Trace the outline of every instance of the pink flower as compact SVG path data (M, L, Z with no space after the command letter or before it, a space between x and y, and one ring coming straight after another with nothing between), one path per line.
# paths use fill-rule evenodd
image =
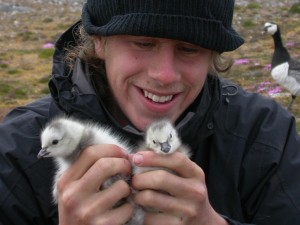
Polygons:
M264 69L262 70L266 72L271 70L271 64L268 64L263 68Z
M235 61L236 66L237 65L242 65L251 63L250 62L250 60L248 59L238 59L236 60Z
M269 95L276 94L282 92L282 88L279 86L278 86L274 88L270 88L270 90L268 92Z
M290 48L288 47L294 47L295 46L295 42L291 41L290 41L286 43L286 47Z
M52 43L45 43L42 48L46 49L53 48L54 48L54 44Z
M264 87L260 87L255 91L258 93L262 92L268 88Z

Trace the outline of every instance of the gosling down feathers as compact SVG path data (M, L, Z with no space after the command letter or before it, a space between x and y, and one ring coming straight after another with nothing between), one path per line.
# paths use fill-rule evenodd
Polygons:
M176 130L168 120L162 120L152 123L145 132L145 138L141 145L135 149L134 149L119 135L114 132L110 128L101 126L94 123L87 123L71 118L61 117L53 120L48 123L41 133L41 142L42 148L38 154L37 158L53 157L57 164L57 171L54 178L53 191L53 198L55 203L57 203L57 183L58 179L72 164L78 157L82 150L91 145L96 144L114 144L119 146L128 152L128 154L146 150L153 151L158 154L166 155L171 154L177 151L181 152L190 158L190 149L182 144ZM130 202L134 207L134 212L132 218L125 225L142 225L144 221L144 209L134 204L130 195L127 199L117 204L121 204L125 201ZM104 189L108 187L117 180L122 179L128 182L129 178L119 175L117 175L104 182L101 188ZM138 167L133 164L133 174L164 168L144 167Z
M284 46L282 40L279 26L274 23L267 22L264 26L264 32L272 35L274 42L275 47L272 59L271 68L272 66L271 74L274 80L288 90L291 94L291 100L287 106L288 110L290 110L294 101L296 97L300 95L300 61L292 59L288 51Z
M145 135L145 141L141 145L136 151L145 150L153 151L157 154L164 155L169 155L175 152L180 152L189 157L191 156L191 151L187 146L183 145L174 126L173 126L171 122L165 119L163 119L152 123L147 129ZM133 174L135 174L151 170L157 169L158 168L140 167L133 167Z
M41 134L41 142L42 148L38 154L37 158L54 157L57 167L57 171L54 178L53 191L53 199L56 204L57 202L57 185L58 179L73 163L78 157L82 150L89 146L97 144L114 144L122 148L130 154L133 151L127 142L109 128L93 123L84 123L78 120L64 117L59 117L49 122ZM105 181L101 188L104 189L110 186L115 181L121 179L129 179L120 175Z
M157 154L167 156L176 152L180 152L189 157L191 156L191 151L187 146L183 145L181 141L175 128L169 120L163 119L152 123L146 130L145 135L144 142L134 151L136 152L148 150L149 151L153 151ZM137 205L136 205L133 217L132 217L130 225L140 225L144 224L144 215L145 213L144 209ZM133 174L137 174L155 170L165 170L169 172L174 174L174 172L166 168L154 167L140 167L133 165ZM145 210L154 212L155 210L151 208L148 208Z

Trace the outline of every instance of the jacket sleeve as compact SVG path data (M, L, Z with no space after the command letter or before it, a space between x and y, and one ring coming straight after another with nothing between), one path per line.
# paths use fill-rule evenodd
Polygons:
M34 224L57 224L57 211L56 206L52 204L51 195L52 179L54 168L51 160L37 160L36 155L40 148L39 133L43 125L47 119L38 112L31 111L28 107L23 107L12 111L0 125L0 216L0 224L18 225L23 224L33 225ZM43 104L41 101L39 104Z
M262 121L259 126L253 134L254 140L250 146L244 157L242 165L242 174L243 180L241 185L243 192L241 197L244 208L245 215L248 215L248 220L255 224L264 225L279 225L284 224L289 225L300 224L300 138L297 132L295 120L289 113L279 108L274 108L270 112L265 114Z
M254 223L261 225L273 224L274 225L284 224L289 225L300 224L300 138L296 131L295 120L291 119L289 130L284 130L283 126L277 128L282 130L281 135L285 138L278 150L280 153L279 161L274 161L266 170L266 175L264 185L259 189L261 190L260 195L262 196L257 195L257 201L261 201L260 206L257 210L253 219ZM268 181L269 174L271 175Z
M300 224L300 138L296 128L296 123L293 115L273 100L256 94L239 91L238 95L229 97L230 103L224 103L226 111L225 129L228 135L226 141L233 146L228 147L233 149L230 153L228 168L234 167L231 171L238 171L233 179L236 185L233 190L236 190L236 194L229 195L236 197L233 201L238 204L233 205L232 211L228 212L223 207L220 212L231 219L240 221L240 223L230 220L230 224L240 224L247 223L259 225L291 225ZM221 114L219 118L224 118ZM227 175L227 171L222 172ZM230 201L227 197L226 200Z
M229 225L256 225L254 224L246 223L242 223L232 219L225 216L221 215L227 222Z
M252 121L250 132L246 139L246 146L242 160L240 174L240 180L239 187L243 212L248 222L261 225L279 225L284 224L289 225L300 224L300 138L296 128L296 123L293 115L274 102L266 102L262 110L252 110L248 107L247 121ZM253 102L252 107L256 107Z

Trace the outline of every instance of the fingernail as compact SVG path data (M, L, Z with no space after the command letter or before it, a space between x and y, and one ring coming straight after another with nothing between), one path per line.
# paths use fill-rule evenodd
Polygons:
M142 155L138 153L133 156L133 160L134 164L138 165L142 163L143 161L143 157L144 159L143 155Z

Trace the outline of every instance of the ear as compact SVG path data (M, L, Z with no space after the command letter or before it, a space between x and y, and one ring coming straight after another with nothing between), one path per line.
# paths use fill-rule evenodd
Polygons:
M93 39L95 47L95 52L98 57L103 60L105 59L105 38L100 36L94 36Z

